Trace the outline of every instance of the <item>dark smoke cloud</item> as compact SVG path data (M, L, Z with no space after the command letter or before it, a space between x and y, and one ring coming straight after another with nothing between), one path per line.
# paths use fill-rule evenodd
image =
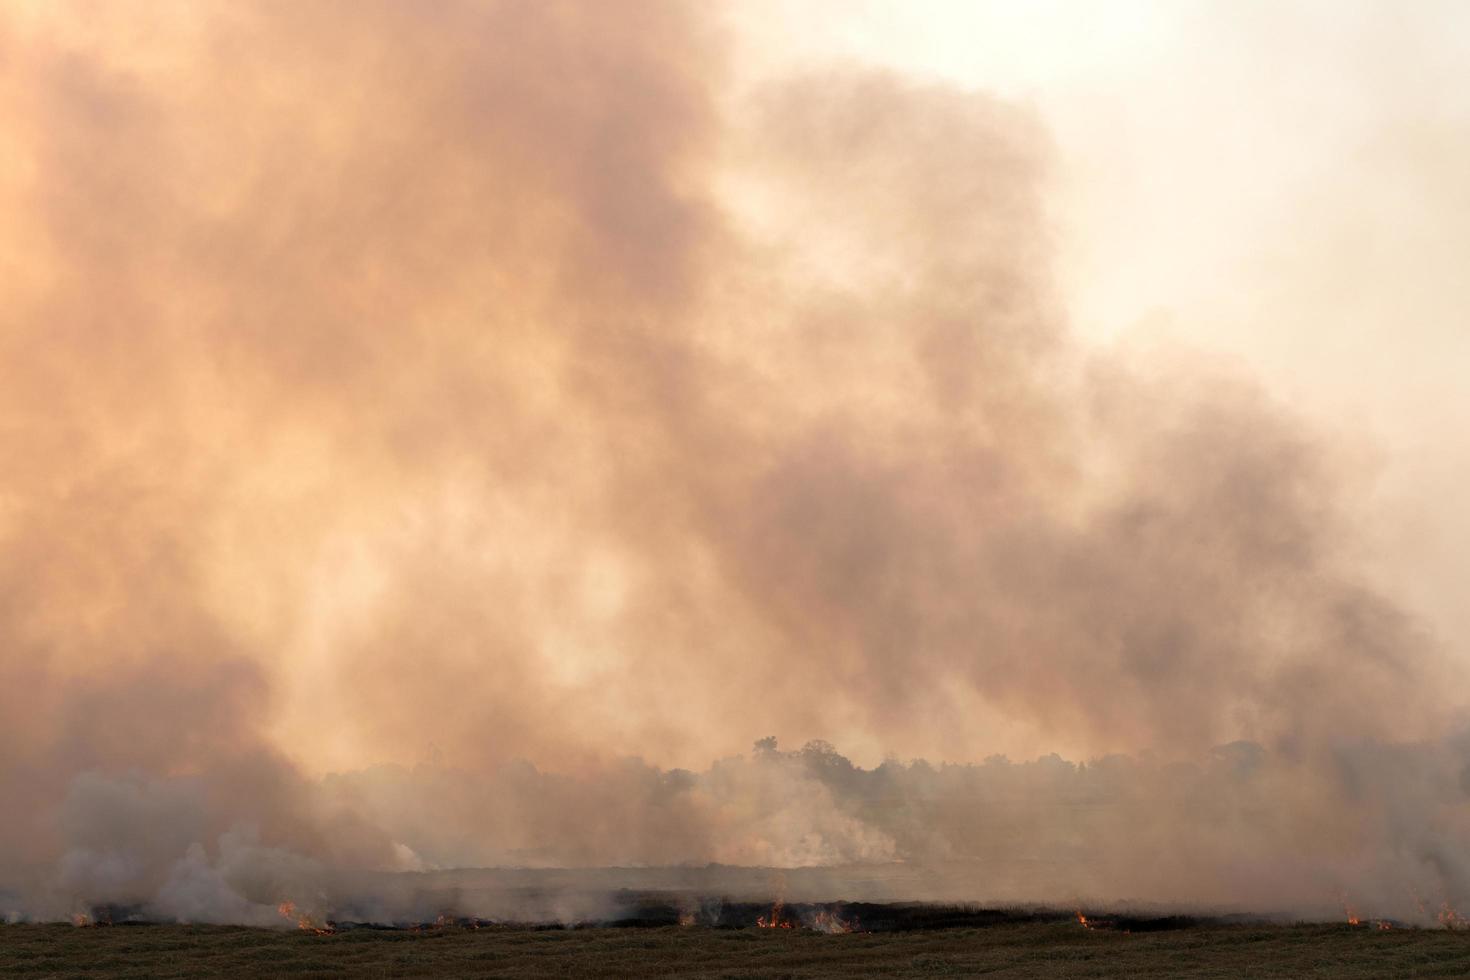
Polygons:
M276 922L278 901L319 907L333 874L492 865L907 865L924 870L913 896L1312 904L1349 889L1399 914L1415 889L1429 902L1464 899L1468 762L1440 649L1355 567L1347 506L1359 478L1344 451L1291 417L1258 388L1178 356L1089 351L1071 340L1048 277L1044 127L1028 113L990 98L844 68L769 85L747 102L728 98L722 26L699 6L492 3L211 6L41 11L0 30L0 198L11 265L0 332L0 884L7 914L52 917L104 902L197 921ZM764 731L818 733L855 752L978 761L1001 747L1061 745L1098 762L857 767L824 745L707 763Z

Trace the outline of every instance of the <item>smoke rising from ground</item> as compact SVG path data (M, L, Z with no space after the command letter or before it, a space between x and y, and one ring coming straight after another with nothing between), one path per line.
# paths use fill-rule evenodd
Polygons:
M1350 452L1297 422L1257 386L1177 355L1091 351L1073 341L1048 276L1045 126L1022 108L893 75L832 68L733 96L723 27L700 6L493 3L212 6L11 8L0 25L0 202L7 267L0 335L0 899L8 915L53 916L108 902L196 921L274 922L282 899L309 908L332 873L481 866L907 864L961 877L977 898L1117 898L1309 907L1341 889L1405 918L1469 891L1470 753L1456 726L1461 699L1437 644L1356 568L1347 506L1361 479ZM980 764L854 766L831 749L729 755L767 731L814 733L851 752ZM1055 747L1096 762L978 763L998 750L1033 758ZM1001 883L993 869L1018 854L1041 863Z

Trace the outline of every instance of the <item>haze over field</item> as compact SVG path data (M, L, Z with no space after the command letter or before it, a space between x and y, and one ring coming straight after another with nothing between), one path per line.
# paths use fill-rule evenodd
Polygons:
M1462 9L1419 7L1189 8L1247 106L1274 104L1274 78L1249 57L1259 36L1320 23L1351 42L1315 58L1303 106L1319 106L1331 139L1297 140L1297 115L1234 136L1204 99L1189 124L1100 133L1025 67L1093 65L1081 50L1059 57L1052 35L1075 44L1077 8L856 8L851 21L822 21L817 7L624 2L0 3L0 915L60 919L118 904L153 916L217 922L279 923L278 903L332 913L343 875L525 865L536 869L710 864L787 868L903 867L899 897L1065 902L1079 897L1462 924L1470 901L1470 730L1465 645L1448 581L1468 568L1453 547L1416 547L1425 538L1465 540L1454 475L1470 471L1457 392L1467 292L1453 246L1467 244L1470 88L1442 90L1468 40ZM1310 204L1326 220L1266 236L1218 207L1206 146L1322 188ZM973 33L983 52L1007 22L1019 45L996 57L998 96L903 32ZM1103 160L1148 174L1187 171L1157 193L1171 202L1200 200L1185 237L1161 234L1150 183L1109 191ZM1132 317L1158 271L1158 301L1208 326L1137 332L1096 317ZM1333 182L1307 179L1315 148L1362 139ZM1342 308L1382 339L1345 356L1334 344ZM1182 53L1115 91L1170 90ZM1123 78L1130 46L1104 49L1092 78ZM1275 272L1270 289L1220 256L1256 254ZM900 19L888 57L872 57L887 17ZM1240 335L1211 297L1236 291ZM1251 337L1295 336L1298 361ZM1388 405L1393 392L1430 391L1420 409ZM1344 110L1367 89L1392 111ZM411 913L383 886L385 920Z

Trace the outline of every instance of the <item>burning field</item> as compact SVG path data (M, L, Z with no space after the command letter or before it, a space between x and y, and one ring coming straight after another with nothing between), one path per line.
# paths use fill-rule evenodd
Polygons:
M1008 912L932 906L880 906L866 909L879 929L822 929L823 916L853 915L855 908L792 908L780 918L792 928L761 928L759 908L728 908L721 924L673 924L664 918L569 928L533 929L469 920L445 920L397 929L347 927L331 930L280 931L221 926L0 926L0 977L48 976L185 977L435 977L643 977L652 975L724 978L983 975L1002 977L1342 977L1463 977L1470 971L1470 942L1459 932L1406 929L1383 930L1337 925L1280 925L1181 918L1103 918L1083 928L1073 916L1048 911Z
M1470 939L1464 919L1452 918L1434 930L1382 919L1313 925L1246 915L1209 915L1141 909L996 908L926 902L866 902L740 901L687 891L582 892L583 909L601 909L596 918L576 919L564 904L560 922L538 918L550 897L571 898L566 882L480 872L453 882L414 882L421 902L464 900L469 890L499 891L505 917L489 919L444 912L424 921L372 922L328 918L283 902L274 928L156 924L144 908L100 907L66 925L0 925L0 977L348 977L386 975L402 977L643 977L651 975L724 978L977 975L1008 977L1345 977L1462 977L1470 970ZM707 886L753 883L755 869L707 869L699 878Z
M1110 12L977 4L811 4L526 0L0 3L0 922L0 974L65 975L91 963L120 975L640 973L1010 972L1017 975L1470 971L1470 658L1462 597L1470 408L1463 389L1470 111L1463 9L1347 2L1335 13L1121 2ZM957 69L938 56L949 33L992 46ZM1348 363L1337 349L1374 330L1384 343Z

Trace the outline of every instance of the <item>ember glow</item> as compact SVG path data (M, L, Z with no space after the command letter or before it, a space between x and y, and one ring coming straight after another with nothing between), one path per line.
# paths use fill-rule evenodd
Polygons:
M723 901L768 928L854 931L844 903L924 901L1086 906L1106 929L1113 902L1463 929L1470 896L1470 622L1465 613L1470 402L1464 395L1470 39L1464 4L1121 5L1106 26L1053 4L519 1L85 4L0 0L0 834L0 918L91 923L145 918L327 931L346 922L614 921L627 894L667 895L691 926L721 921Z

